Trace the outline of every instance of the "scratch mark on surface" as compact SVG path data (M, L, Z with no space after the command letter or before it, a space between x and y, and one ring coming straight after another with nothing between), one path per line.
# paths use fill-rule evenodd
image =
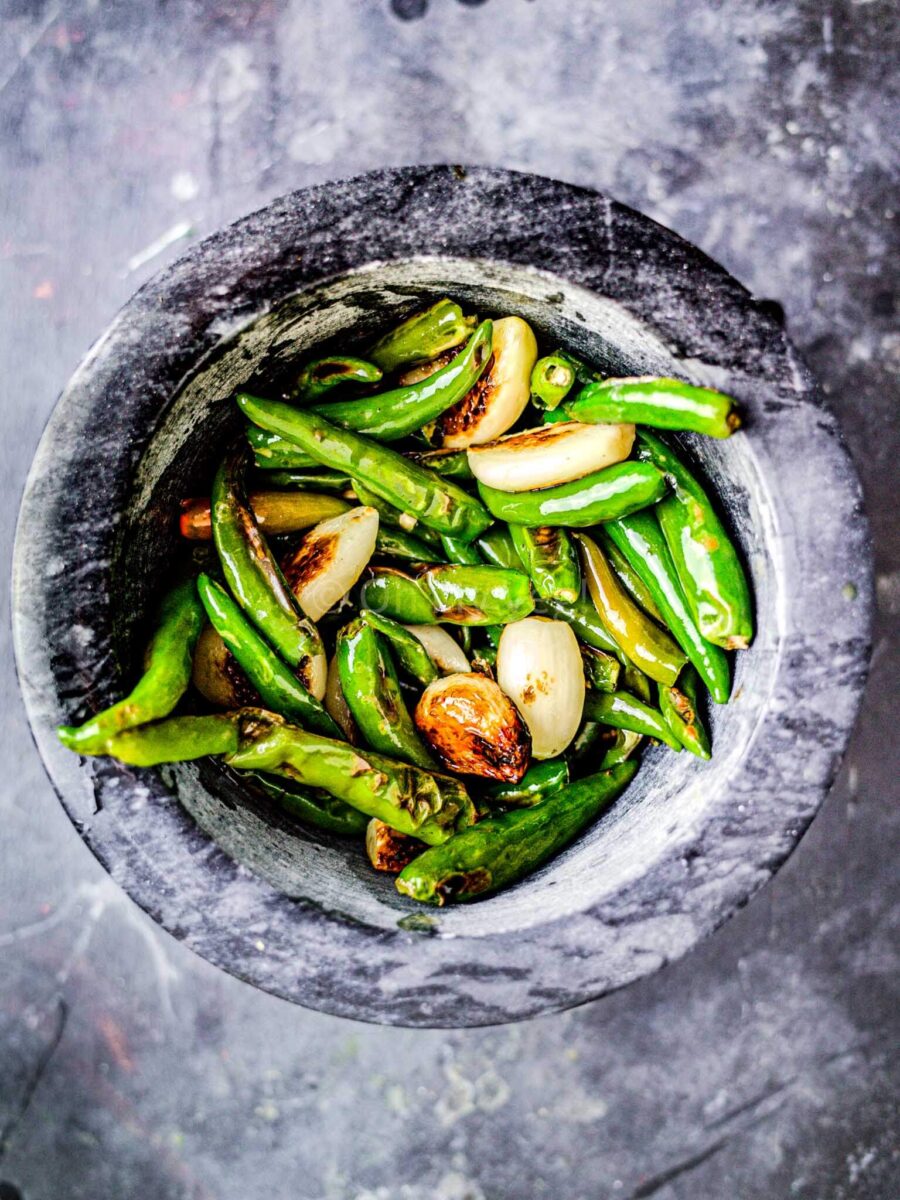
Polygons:
M3 1159L16 1132L27 1112L39 1085L62 1039L69 1016L69 1007L61 996L57 1003L57 1013L55 1025L52 1035L37 1059L23 1090L17 1107L0 1131L0 1162Z
M647 1179L628 1195L627 1200L645 1200L658 1192L671 1181L697 1168L720 1151L734 1138L748 1131L780 1110L781 1105L777 1105L740 1128L716 1140L694 1154L676 1163L671 1167Z
M190 221L183 220L178 222L141 250L128 259L126 275L132 273L148 263L177 241L189 236L193 231L193 227Z

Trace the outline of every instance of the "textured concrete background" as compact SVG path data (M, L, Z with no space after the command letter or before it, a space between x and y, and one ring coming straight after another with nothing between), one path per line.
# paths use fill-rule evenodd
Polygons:
M862 474L876 538L880 609L868 699L838 785L790 863L748 908L686 959L622 993L564 1016L493 1030L421 1033L361 1026L292 1008L215 971L161 932L109 883L60 811L29 742L12 672L5 583L0 633L7 716L0 731L0 1200L234 1198L264 1194L315 1200L725 1200L893 1200L900 1192L897 1059L896 696L900 563L896 510L898 328L895 317L898 8L888 0L835 0L831 3L663 0L257 0L0 0L0 297L2 554L6 572L16 504L30 457L55 397L88 345L141 281L198 237L290 188L387 164L455 159L524 168L603 188L692 238L758 293L783 304L791 332L824 383Z

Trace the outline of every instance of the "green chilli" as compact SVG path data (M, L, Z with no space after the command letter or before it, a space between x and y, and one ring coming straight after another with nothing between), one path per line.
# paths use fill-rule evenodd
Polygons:
M264 400L242 393L237 396L238 405L249 419L262 427L286 437L327 467L345 471L402 512L408 512L439 533L471 541L487 528L492 520L481 504L451 481L415 464L389 448L373 442L351 431L339 429L314 412L296 409L276 401ZM648 464L634 464L654 472Z
M716 703L726 703L730 693L730 674L728 660L723 650L707 641L698 628L685 597L658 521L653 513L636 513L604 526L602 533L618 547L647 586L668 627L696 669Z
M412 835L431 845L446 841L474 820L474 807L463 784L456 779L310 733L291 725L273 720L270 714L244 711L239 748L226 759L234 769L283 775L307 787L325 790L370 817L376 817L400 832Z
M535 609L529 579L523 573L488 565L472 566L452 565L431 567L419 574L417 582L433 604L437 620L454 624L483 626L509 623L525 618Z
M567 603L573 603L581 596L581 574L576 550L571 539L563 528L551 526L540 526L532 528L519 525L509 525L510 535L517 554L540 597L560 600Z
M204 623L203 610L193 578L171 588L160 605L156 628L145 655L145 668L139 681L126 698L92 717L78 727L62 726L56 732L64 747L82 754L91 755L107 753L106 745L110 738L128 729L168 716L188 688L191 676L193 650Z
M379 366L365 360L349 356L335 355L312 360L300 370L290 394L292 399L306 404L329 393L336 387L347 384L370 385L380 381L383 373Z
M560 790L570 782L569 765L565 758L555 758L532 763L519 783L502 783L490 786L484 793L485 798L491 807L525 808L534 806Z
M747 648L753 636L752 603L748 581L736 550L704 489L696 477L663 441L649 433L640 432L638 453L666 474L673 489L657 507L657 516L684 593L701 634L708 640L728 650Z
M259 470L296 470L319 469L320 465L315 459L281 436L262 429L254 425L249 425L245 432L247 441L253 453L255 467Z
M622 792L634 776L636 763L623 763L610 771L588 777L561 789L534 806L487 818L443 846L424 852L405 867L396 880L397 891L418 901L438 905L451 901L474 900L505 887L534 870L565 847Z
M443 477L463 482L469 482L475 479L469 465L467 452L463 450L453 450L437 449L423 452L409 452L407 456L417 464L430 469Z
M287 812L305 824L339 836L360 838L364 837L370 818L322 789L307 788L287 778L263 773L248 773L249 780Z
M267 707L289 720L326 736L341 737L341 731L320 702L316 699L257 632L240 608L220 585L205 574L201 574L196 586L210 622Z
M289 665L297 670L298 676L311 692L321 695L324 688L324 648L315 626L302 615L272 555L246 499L242 486L243 455L232 451L221 464L214 478L211 497L211 516L213 537L227 584L232 594L249 618Z
M585 527L612 520L655 503L664 495L666 486L664 475L649 463L625 461L564 484L532 492L502 492L479 482L478 491L486 507L493 516L508 523L530 526L552 525L572 527Z
M514 545L510 527L506 525L498 525L493 527L476 540L476 545L484 560L490 564L520 571L524 569L524 565Z
M441 673L423 643L412 633L399 623L386 616L364 608L360 613L361 619L390 642L392 650L400 666L409 676L425 686L441 677Z
M423 311L415 313L378 339L369 349L367 356L387 373L402 367L428 361L466 341L477 320L473 317L466 317L458 304L444 297Z
M617 659L610 653L588 646L581 645L581 652L585 670L585 676L589 686L596 690L604 692L613 692L617 690L621 673L623 669Z
M373 625L357 617L337 634L336 650L341 690L353 717L367 743L378 752L396 757L426 769L437 768L437 763L420 737L405 704L390 651L380 638Z
M587 423L627 423L673 430L689 431L717 438L728 438L741 424L732 398L712 389L690 385L676 379L640 377L607 380L588 383L572 401L565 404L565 409L571 419Z
M532 400L545 409L555 410L572 389L576 379L576 373L570 361L563 354L556 353L538 359L532 371L530 384Z
M485 320L475 331L466 347L445 366L422 380L388 391L356 399L313 406L313 410L336 425L385 442L396 441L417 431L463 398L477 382L491 357L492 323Z
M360 603L362 607L406 625L435 625L439 623L431 600L416 580L392 567L373 567L363 581L360 592Z
M218 715L173 717L125 731L109 739L104 745L102 753L132 766L147 767L176 762L193 760L211 755L230 754L238 749L240 723L238 713Z
M689 666L683 671L676 685L672 687L659 686L659 700L660 710L670 729L685 748L698 757L708 760L711 756L711 746L710 739L699 712L699 679L695 670Z
M654 738L662 742L678 753L682 747L680 741L675 737L659 712L628 693L618 692L610 694L588 691L585 698L584 715L586 719Z

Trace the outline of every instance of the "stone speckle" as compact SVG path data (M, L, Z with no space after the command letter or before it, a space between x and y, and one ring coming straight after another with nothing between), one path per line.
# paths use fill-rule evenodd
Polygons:
M16 1111L53 1034L61 995L71 1016L0 1164L0 1196L238 1197L303 1188L318 1200L630 1197L656 1180L659 1199L893 1200L900 1190L896 1137L897 1075L886 1049L896 1037L895 784L898 773L892 692L898 673L895 589L885 583L868 697L839 784L779 877L722 931L655 976L582 1010L510 1028L443 1033L354 1026L282 1003L222 975L159 930L107 878L61 814L12 700L0 735L9 769L0 795L4 834L0 848L2 971L0 1126ZM756 293L783 303L791 334L823 384L861 471L883 580L900 572L895 500L897 336L890 315L896 290L896 9L885 1L831 4L828 39L821 6L696 3L678 5L498 0L476 8L433 2L423 20L401 24L386 5L249 4L192 0L175 5L12 2L0 27L0 202L5 216L0 244L0 343L12 387L1 397L10 431L1 444L4 562L26 467L54 399L89 344L140 282L183 250L182 242L128 275L127 260L186 218L199 237L293 187L394 162L477 161L528 169L601 188L672 226L724 263ZM512 1099L492 1115L476 1110L445 1130L435 1116L450 1062L471 1082L493 1064ZM192 200L172 192L172 178L187 169L199 188ZM594 1113L602 1100L606 1116L573 1126L572 1105ZM7 646L1 646L7 697L17 693ZM706 870L700 845L689 856L690 870ZM221 857L199 838L194 853Z

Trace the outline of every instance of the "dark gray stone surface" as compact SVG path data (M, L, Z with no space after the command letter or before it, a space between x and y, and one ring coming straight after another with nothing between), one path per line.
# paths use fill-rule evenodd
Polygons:
M0 97L3 232L0 259L7 436L1 446L7 559L15 495L55 393L114 310L175 246L143 265L138 251L183 220L206 232L288 188L390 162L463 158L518 166L605 188L690 236L760 294L783 302L791 331L827 384L862 473L877 538L880 610L868 703L837 788L790 863L748 909L679 964L588 1009L505 1030L444 1034L366 1028L300 1011L228 979L165 937L107 880L61 814L29 746L20 709L7 709L2 863L0 1177L32 1196L234 1196L261 1191L333 1198L709 1196L892 1197L898 1190L896 1131L896 750L891 740L900 562L893 523L897 342L890 257L896 158L890 64L896 33L888 4L623 6L492 0L479 7L432 0L418 20L396 21L387 5L261 5L95 6L7 5Z

